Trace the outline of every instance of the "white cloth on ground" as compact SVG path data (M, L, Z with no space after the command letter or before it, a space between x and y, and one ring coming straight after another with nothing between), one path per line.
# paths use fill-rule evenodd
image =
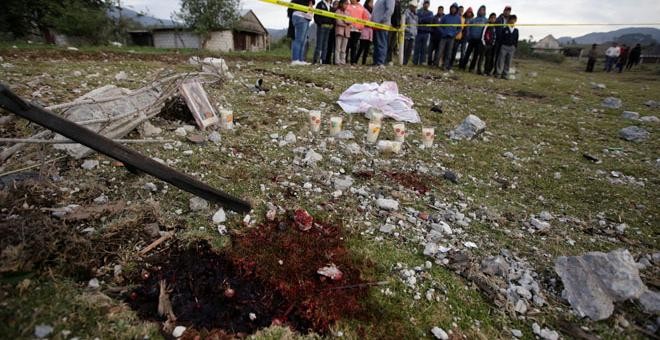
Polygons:
M411 107L415 104L411 99L400 94L396 82L390 81L386 81L379 85L376 83L366 83L354 84L341 94L337 103L346 113L366 113L372 106L382 111L384 116L392 118L398 121L403 121L411 123L420 123L421 119L417 111Z

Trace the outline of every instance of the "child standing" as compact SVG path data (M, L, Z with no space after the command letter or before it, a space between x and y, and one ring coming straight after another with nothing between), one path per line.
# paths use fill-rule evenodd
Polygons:
M489 76L493 72L494 66L495 54L495 46L497 38L496 35L497 29L492 26L484 26L482 33L482 43L484 47L484 55L485 63L484 74ZM495 24L497 16L496 13L491 13L488 20L488 24ZM481 60L478 66L478 70L481 70Z
M514 27L517 20L517 15L511 15L507 21L507 26L502 31L501 42L502 44L498 58L495 77L501 77L503 80L508 78L509 69L518 43L519 35L518 29Z
M373 29L368 26L364 26L361 31L359 48L358 49L356 61L362 58L362 65L366 64L367 59L373 38ZM366 20L370 20L371 16L372 8L372 0L367 0L365 3L364 8L368 15Z
M335 24L335 33L336 37L335 42L335 65L346 65L346 50L351 31L351 24L343 20L336 19ZM349 15L346 11L347 7L347 0L340 0L336 13L343 15Z

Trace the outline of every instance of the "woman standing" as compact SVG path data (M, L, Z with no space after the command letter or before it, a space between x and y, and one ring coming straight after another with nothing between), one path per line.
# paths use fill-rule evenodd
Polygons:
M361 30L359 50L358 48L356 61L362 57L362 65L365 65L368 56L371 43L373 39L373 30L370 26L366 26ZM373 7L372 4L374 0L367 0L364 7L368 15L366 20L370 20Z
M351 31L351 25L350 23L340 19L335 19L335 65L346 65L346 50ZM347 15L346 8L347 10L347 0L340 0L336 13L342 15Z
M307 40L307 35L310 22L313 17L309 12L293 11L291 15L291 21L294 28L294 33L295 37L292 46L292 65L308 65L309 63L305 62L304 50L304 45ZM301 5L306 5L312 8L315 2L314 0L293 0L290 2Z

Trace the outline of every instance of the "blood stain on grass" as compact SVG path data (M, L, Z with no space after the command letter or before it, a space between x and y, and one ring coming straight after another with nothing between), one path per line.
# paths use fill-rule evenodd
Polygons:
M383 174L387 178L395 180L396 182L405 187L415 191L421 194L424 194L430 190L428 185L435 185L439 182L429 176L416 173L392 172L387 172Z
M196 334L203 337L219 332L240 336L251 334L262 328L272 325L284 325L302 333L314 332L325 335L333 323L343 318L358 318L364 314L362 301L367 295L367 287L361 277L359 260L352 258L343 245L343 239L339 227L315 221L309 230L304 231L299 228L292 212L286 216L250 229L233 237L233 244L229 249L216 252L208 244L203 242L189 248L173 247L166 253L147 259L140 277L134 279L142 284L129 295L128 302L143 319L162 321L166 318L157 315L161 279L165 281L168 287L172 310L177 319L177 324L187 326L186 335ZM340 276L328 277L318 273L321 269L329 266L340 271Z

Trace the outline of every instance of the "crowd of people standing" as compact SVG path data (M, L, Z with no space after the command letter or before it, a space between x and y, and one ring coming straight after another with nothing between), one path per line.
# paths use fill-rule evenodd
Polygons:
M605 58L604 71L609 73L616 69L620 74L625 70L630 70L635 66L639 64L641 60L641 53L642 51L641 44L637 44L633 49L625 44L620 46L616 41L605 51ZM598 56L598 44L593 44L591 49L589 52L586 72L593 72Z
M403 64L407 64L412 60L413 65L425 65L451 70L457 62L459 69L480 74L506 78L509 71L510 64L518 44L519 35L515 25L518 17L511 14L511 7L507 6L501 14L492 13L486 18L486 6L479 6L476 15L471 7L465 8L455 3L449 7L449 12L445 14L444 6L440 6L435 14L429 9L431 3L426 0L419 9L417 0L411 0L403 12L399 0L366 0L362 5L359 0L340 0L336 1L320 0L315 4L315 0L292 0L291 2L351 17L399 28L402 22L405 26ZM289 9L290 27L290 35L293 39L292 48L292 65L305 65L305 46L307 39L307 31L312 20L317 25L316 40L312 63L345 65L361 63L366 65L370 48L373 42L373 65L381 66L391 62L396 40L396 32L376 29L355 22ZM439 24L445 26L426 26ZM474 26L461 26L467 24Z

